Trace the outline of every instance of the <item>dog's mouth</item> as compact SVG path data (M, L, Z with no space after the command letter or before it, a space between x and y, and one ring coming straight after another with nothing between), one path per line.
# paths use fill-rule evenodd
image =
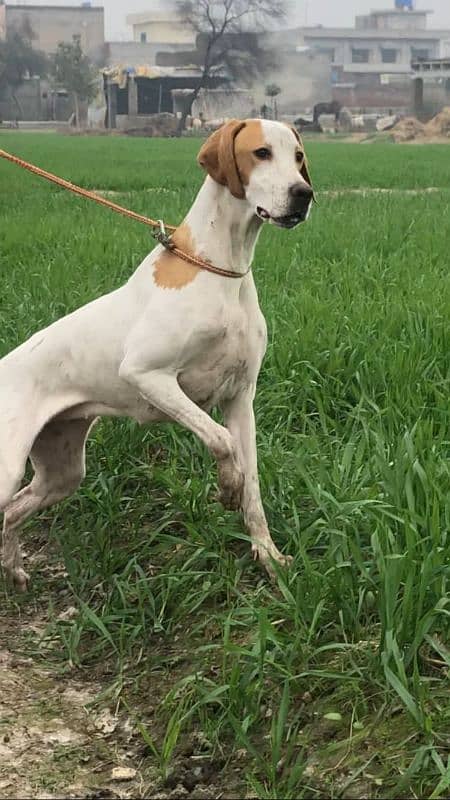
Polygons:
M265 222L271 223L283 229L291 229L295 227L306 219L306 212L297 212L297 213L279 217L274 217L262 207L258 206L256 210L257 216Z

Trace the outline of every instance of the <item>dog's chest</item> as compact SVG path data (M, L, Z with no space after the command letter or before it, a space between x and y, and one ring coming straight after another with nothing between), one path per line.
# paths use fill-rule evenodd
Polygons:
M206 337L202 345L190 361L180 372L178 377L180 385L185 393L198 405L207 410L216 405L221 401L234 396L241 385L246 381L248 372L251 355L249 351L246 319L237 319L212 336Z

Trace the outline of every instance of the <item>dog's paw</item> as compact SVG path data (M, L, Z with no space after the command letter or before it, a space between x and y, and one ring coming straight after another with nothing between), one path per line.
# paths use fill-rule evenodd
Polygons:
M12 583L14 588L17 593L23 594L27 592L29 587L30 577L23 568L15 568L9 573L9 577Z
M272 539L252 543L252 552L254 560L260 562L268 574L271 580L275 580L277 575L277 568L289 568L293 561L293 556L284 556L277 548Z
M242 508L243 494L245 479L244 474L240 468L234 465L230 468L228 464L225 466L219 465L219 494L218 499L227 510L234 511L238 511Z
M240 511L242 507L242 489L234 487L226 487L221 489L218 495L218 500L226 510L233 511Z

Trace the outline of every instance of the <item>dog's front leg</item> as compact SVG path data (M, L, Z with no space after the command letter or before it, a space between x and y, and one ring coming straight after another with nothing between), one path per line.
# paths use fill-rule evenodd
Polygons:
M244 468L245 479L242 505L245 523L251 538L253 555L255 559L259 559L269 573L273 577L274 573L273 562L283 565L290 563L291 559L282 555L277 548L272 539L267 522L261 497L257 460L256 431L253 402L256 387L250 386L241 391L233 400L228 402L223 408L226 426L237 443L241 462Z
M244 475L239 462L237 446L230 432L225 428L217 423L205 412L192 402L182 390L175 375L158 369L144 373L125 360L120 369L120 376L136 387L145 400L169 417L195 433L207 447L217 461L221 491L227 502L227 507L237 509L241 507Z

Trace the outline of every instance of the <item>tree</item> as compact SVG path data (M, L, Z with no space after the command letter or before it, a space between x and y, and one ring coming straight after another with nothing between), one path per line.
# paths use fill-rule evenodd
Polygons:
M276 97L282 92L281 87L273 83L266 86L265 93L266 96L272 98L272 113L274 118L277 119L278 114L277 109Z
M7 35L6 39L0 42L0 94L9 92L17 107L20 117L22 112L16 93L18 89L27 78L35 75L44 76L48 70L48 62L45 54L33 48L32 41L35 37L29 25L25 25L19 30L14 30Z
M233 78L243 80L248 83L256 74L261 73L273 66L273 53L260 47L258 33L265 31L271 22L283 19L285 15L285 0L178 0L177 7L179 18L197 34L197 44L201 66L201 74L194 88L186 98L179 126L179 134L184 129L187 117L191 112L193 104L202 89L226 67Z
M53 59L53 73L56 84L72 93L74 99L76 126L80 128L80 101L91 101L97 93L97 78L96 71L87 57L83 52L79 36L73 36L73 43L60 42Z

